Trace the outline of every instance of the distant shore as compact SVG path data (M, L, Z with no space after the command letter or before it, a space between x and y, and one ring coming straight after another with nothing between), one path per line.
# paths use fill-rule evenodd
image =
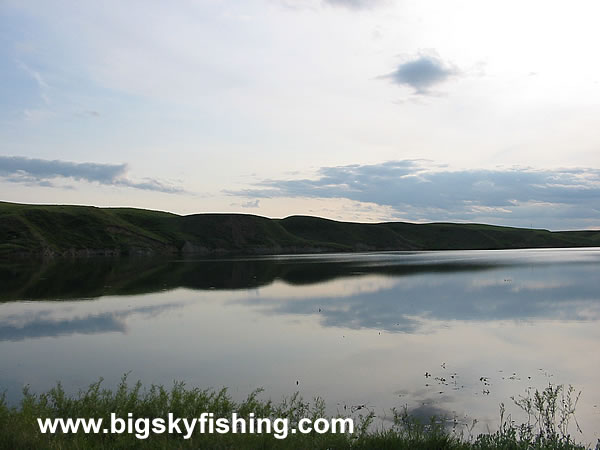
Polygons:
M476 224L436 223L421 224L394 222L372 224L335 221L311 216L292 216L282 219L273 219L247 214L196 214L184 216L151 210L127 208L101 208L86 206L52 205L34 205L0 202L0 258L121 256L130 255L198 255L202 256L323 253L334 252L495 249L586 247L600 247L600 231L552 231Z

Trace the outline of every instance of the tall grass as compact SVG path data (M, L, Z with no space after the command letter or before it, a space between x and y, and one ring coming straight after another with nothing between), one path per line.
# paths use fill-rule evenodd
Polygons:
M125 375L115 390L103 388L101 379L73 396L67 395L61 384L44 393L36 394L25 388L19 407L9 407L4 396L0 396L0 449L106 449L147 448L267 449L274 448L305 449L498 449L579 449L585 447L576 443L568 433L569 424L573 419L578 396L571 387L553 386L514 399L515 404L527 413L528 421L518 425L507 414L502 404L499 431L474 436L458 433L443 420L432 418L430 422L422 423L412 417L407 409L393 410L392 426L376 426L373 411L356 417L354 434L289 434L286 439L278 439L272 434L202 434L196 431L188 441L178 434L152 434L143 441L128 433L118 434L40 434L36 418L102 418L108 423L111 412L126 418L129 412L136 418L150 418L166 417L169 412L176 417L198 418L203 412L212 412L216 418L230 418L234 411L240 417L248 418L252 412L255 417L272 418L287 418L292 427L301 419L326 417L324 400L319 397L308 403L296 393L278 403L259 399L260 390L254 391L242 402L233 401L227 390L204 390L186 387L185 383L177 382L170 389L154 385L144 389L140 382L130 385Z
M508 415L504 404L500 404L500 425L499 430L491 434L479 436L477 441L485 445L498 446L506 449L510 444L510 448L537 449L547 448L560 449L580 448L569 433L570 423L574 422L578 431L582 432L575 416L575 410L581 392L577 393L572 386L556 385L551 384L542 391L529 389L524 396L512 397L514 404L527 414L527 422L518 424ZM595 448L600 449L600 440ZM518 446L513 445L518 442Z

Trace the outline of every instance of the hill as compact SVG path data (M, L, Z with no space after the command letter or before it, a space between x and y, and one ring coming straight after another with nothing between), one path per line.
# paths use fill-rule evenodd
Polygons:
M488 225L443 223L417 224L398 222L372 224L341 222L309 216L293 216L283 219L272 219L248 214L197 214L184 216L156 211L128 208L100 208L87 206L31 205L0 202L0 257L6 258L36 256L76 256L154 254L208 255L300 253L403 250L492 249L558 247L583 247L600 246L600 231L583 231L551 232L546 230L513 228Z

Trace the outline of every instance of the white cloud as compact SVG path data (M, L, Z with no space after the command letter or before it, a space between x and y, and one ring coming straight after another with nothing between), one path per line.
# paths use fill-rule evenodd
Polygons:
M600 169L558 169L554 170L514 169L478 170L451 170L433 166L424 161L414 160L402 160L369 165L352 165L319 168L317 177L313 179L293 179L265 180L255 184L255 188L238 191L229 191L230 194L259 198L294 197L317 198L341 198L391 207L397 214L415 221L473 221L481 219L495 223L529 226L533 220L541 228L563 227L570 228L585 228L589 220L600 221Z

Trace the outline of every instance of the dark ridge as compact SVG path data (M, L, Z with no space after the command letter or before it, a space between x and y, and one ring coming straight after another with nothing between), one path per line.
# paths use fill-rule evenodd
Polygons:
M0 202L0 254L1 258L73 256L170 255L244 255L406 250L443 250L572 247L600 247L600 231L551 232L546 230L514 228L488 225L441 223L417 224L398 222L372 224L341 222L309 216L293 216L283 219L272 219L246 214L198 214L183 216L163 212L129 208L100 208L87 206L31 205Z

